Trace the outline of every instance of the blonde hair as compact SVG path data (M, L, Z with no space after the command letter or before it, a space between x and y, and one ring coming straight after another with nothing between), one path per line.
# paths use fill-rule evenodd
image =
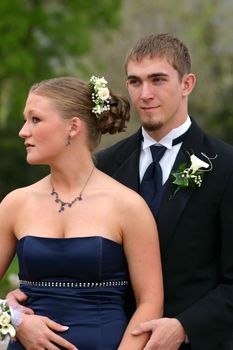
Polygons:
M130 118L130 106L128 101L124 96L116 95L110 92L111 98L110 108L108 111L104 111L98 118L92 111L93 106L92 97L92 89L90 85L79 79L74 77L60 77L42 81L33 85L28 93L34 93L41 96L44 96L52 100L63 118L68 119L77 116L85 122L87 128L90 148L92 152L98 145L101 138L101 134L109 133L112 134L126 130L126 123Z

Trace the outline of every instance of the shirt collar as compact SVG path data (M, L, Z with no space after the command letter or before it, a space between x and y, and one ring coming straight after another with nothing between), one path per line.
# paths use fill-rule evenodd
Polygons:
M158 142L156 141L147 133L143 127L142 128L142 134L143 138L142 147L143 150L148 148L152 145L156 145L156 144L165 146L166 148L171 149L172 147L172 140L180 136L187 131L191 124L191 120L189 116L187 116L187 118L185 122L181 125L178 127L173 129Z

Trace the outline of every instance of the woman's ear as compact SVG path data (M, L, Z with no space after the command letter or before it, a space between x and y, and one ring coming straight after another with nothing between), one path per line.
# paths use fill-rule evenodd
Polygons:
M78 117L72 117L74 118L70 119L70 136L73 137L77 135L80 131L82 127L82 120Z

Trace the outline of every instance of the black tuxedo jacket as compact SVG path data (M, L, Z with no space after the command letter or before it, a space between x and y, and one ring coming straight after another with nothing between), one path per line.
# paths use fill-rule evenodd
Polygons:
M177 170L180 164L189 160L187 151L191 151L198 157L206 161L201 152L212 158L217 155L217 158L212 160L213 168L205 174L201 188L181 190L171 199L175 186L170 179L167 181L157 219L156 218L159 233L164 282L165 298L164 317L176 317L182 323L190 341L190 345L182 345L181 349L206 350L233 350L231 335L233 331L233 147L204 133L193 120L191 125L173 166L173 170ZM141 129L137 133L100 152L96 156L97 167L101 170L135 191L139 192L139 158L141 147Z

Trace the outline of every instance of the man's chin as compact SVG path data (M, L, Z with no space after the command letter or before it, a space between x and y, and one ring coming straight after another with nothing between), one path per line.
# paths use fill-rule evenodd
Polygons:
M143 122L142 125L144 129L148 132L150 132L157 131L161 129L163 125L161 122L155 123L149 123Z

